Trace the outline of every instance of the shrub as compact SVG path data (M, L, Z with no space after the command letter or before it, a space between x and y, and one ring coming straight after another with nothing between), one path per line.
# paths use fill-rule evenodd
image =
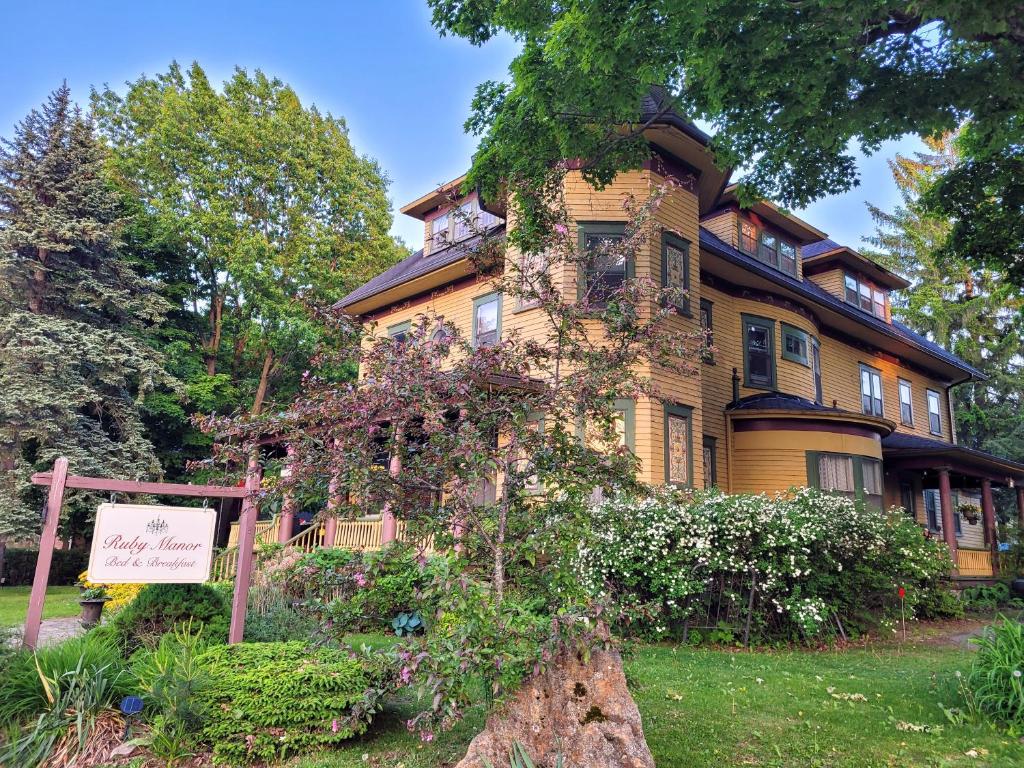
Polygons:
M204 701L202 694L210 685L208 673L198 662L198 656L204 648L201 630L193 631L191 625L187 624L163 636L155 649L142 649L132 657L131 668L147 706L151 729L142 741L153 755L169 766L193 754L192 749L204 719Z
M40 673L48 679L68 681L68 674L86 679L100 670L108 670L117 677L117 693L126 695L131 692L132 684L129 676L120 674L124 668L124 661L116 644L110 636L91 633L58 644L42 647L35 652L20 651L10 659L0 679L0 726L18 722L49 710L50 702Z
M264 613L248 612L245 628L245 641L250 642L280 642L296 639L308 639L317 632L318 624L311 616L285 605L272 605Z
M25 652L19 654L0 679L0 721L12 736L0 750L0 765L33 768L47 760L57 748L74 754L85 744L98 718L125 695L133 691L134 685L115 646L107 639L87 635L57 645L39 649L36 654Z
M1011 595L1009 586L1004 582L998 582L992 585L981 585L964 589L959 597L966 609L976 611L993 612L1001 608L1024 609L1024 601Z
M1024 728L1024 623L1001 617L981 638L974 640L977 650L968 679L968 685L976 707L994 720L1018 729Z
M230 618L230 607L220 591L204 584L151 584L146 586L128 606L114 617L113 625L125 649L132 652L141 645L155 647L163 635L174 630L176 626L190 623L197 631L202 625L203 637L210 642L226 642Z
M0 575L3 579L2 583L7 586L18 586L29 585L33 582L38 553L37 549L7 548L4 558L3 571ZM64 586L76 584L77 575L87 567L90 552L84 550L59 550L53 551L48 584L52 586Z
M618 496L597 507L593 513L594 543L581 549L579 560L582 579L595 594L609 598L617 605L621 625L633 633L661 637L687 620L707 613L709 606L702 602L713 586L724 604L732 602L733 615L745 614L750 581L757 583L752 628L763 639L794 639L820 636L838 617L847 631L858 631L899 610L898 587L905 587L907 611L947 609L949 601L936 597L949 570L948 552L943 544L925 538L916 523L899 513L882 514L876 509L844 497L808 489L794 491L790 496L726 495L717 490L687 496L670 489L660 489L643 498Z
M310 650L301 642L249 643L213 647L198 657L198 664L207 671L212 683L198 698L207 713L201 737L213 746L215 761L234 765L259 761L271 761L299 751L310 751L337 744L365 731L370 719L369 714L360 704L374 679L361 660L345 652L326 648Z
M287 549L272 553L262 562L255 577L249 614L268 614L271 610L290 609L295 602L334 632L390 630L393 619L401 613L426 612L430 609L424 604L418 594L431 579L434 559L424 562L412 548L394 544L379 552L360 553L342 549L320 549L310 553Z

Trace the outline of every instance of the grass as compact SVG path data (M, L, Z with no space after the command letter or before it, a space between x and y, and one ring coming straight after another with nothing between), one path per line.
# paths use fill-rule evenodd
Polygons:
M0 627L22 625L25 620L31 588L27 586L12 586L10 587L0 587ZM43 614L43 619L77 616L81 610L78 604L79 588L74 586L56 586L47 588Z
M1024 766L1024 745L1015 738L984 725L953 725L939 705L956 706L955 671L968 669L970 652L925 641L904 646L824 652L739 652L691 649L666 645L641 647L627 659L626 674L643 718L645 734L659 768L729 766L833 768L936 766ZM454 730L425 745L403 727L405 720L415 712L414 701L403 701L382 712L365 735L332 753L295 760L289 768L438 768L459 762L471 737L483 726L483 712L475 711ZM932 732L910 732L898 729L897 723L929 726ZM865 700L849 700L844 694L861 694Z

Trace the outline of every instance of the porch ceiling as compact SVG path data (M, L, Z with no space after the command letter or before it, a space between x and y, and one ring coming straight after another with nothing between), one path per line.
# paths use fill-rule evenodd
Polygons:
M928 477L928 470L947 469L961 477L962 487L968 487L986 479L996 484L1009 486L1024 485L1024 464L973 449L937 440L896 432L882 439L883 456L887 469L920 470Z

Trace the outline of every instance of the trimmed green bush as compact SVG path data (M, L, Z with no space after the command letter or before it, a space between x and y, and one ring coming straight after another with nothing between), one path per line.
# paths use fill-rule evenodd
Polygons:
M30 585L33 580L39 550L19 548L7 548L4 558L3 571L0 575L5 586L17 586ZM75 584L79 574L87 568L89 556L88 550L53 550L49 579L49 586L66 586Z
M975 640L977 651L968 680L968 686L977 708L994 720L1017 729L1024 727L1024 623L1001 616L980 639Z
M161 636L185 624L191 624L193 630L198 631L201 627L204 641L213 643L226 642L230 620L230 606L220 591L204 584L150 584L140 591L139 596L114 617L112 625L125 650L129 653L141 646L155 647Z
M203 653L197 660L211 682L208 688L199 693L200 703L206 717L201 735L203 740L212 745L215 762L232 765L280 759L297 752L313 751L334 745L366 731L371 715L360 705L374 677L364 668L364 662L346 652L327 648L309 649L301 641L279 643L250 643L216 646Z

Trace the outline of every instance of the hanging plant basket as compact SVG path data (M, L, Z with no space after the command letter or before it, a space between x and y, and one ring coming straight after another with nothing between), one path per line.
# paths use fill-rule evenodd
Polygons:
M980 522L982 514L980 508L975 505L967 504L963 504L958 507L957 511L970 525L976 525Z

